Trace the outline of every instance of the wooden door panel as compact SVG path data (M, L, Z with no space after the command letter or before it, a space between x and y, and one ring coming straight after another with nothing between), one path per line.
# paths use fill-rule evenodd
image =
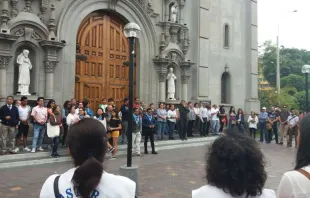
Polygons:
M95 111L102 98L114 98L118 107L122 104L122 100L126 97L128 97L128 92L129 80L128 76L129 72L129 68L122 63L129 61L128 55L129 51L128 39L123 34L124 23L116 17L100 12L90 14L85 20L84 19L80 26L77 37L77 42L80 46L79 53L83 54L87 56L87 61L76 61L76 76L78 80L75 86L75 96L78 100L82 100L87 97L91 103L90 107Z

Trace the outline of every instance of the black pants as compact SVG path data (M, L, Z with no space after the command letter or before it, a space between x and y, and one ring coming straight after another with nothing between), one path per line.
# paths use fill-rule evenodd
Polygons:
M144 145L144 149L146 153L147 151L147 146L148 138L150 138L151 145L152 149L152 152L155 151L154 139L154 135L153 131L146 131L145 134Z
M225 123L221 121L223 120L220 120L220 127L219 132L223 132L224 125Z
M179 135L181 140L187 139L187 133L188 121L186 120L179 120Z
M256 137L256 130L258 129L253 128L249 128L250 133L250 137L251 137L255 139Z
M189 137L193 136L193 129L195 121L196 120L189 120L188 123L187 136Z

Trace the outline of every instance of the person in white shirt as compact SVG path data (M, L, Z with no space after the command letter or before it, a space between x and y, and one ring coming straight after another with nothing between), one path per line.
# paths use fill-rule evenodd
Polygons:
M219 110L216 104L215 103L211 109L211 123L212 131L213 135L218 135L219 133L220 122L219 121Z
M206 178L208 185L202 186L201 188L192 191L192 198L204 198L208 197L213 198L232 198L236 197L245 198L276 198L276 194L273 190L265 189L263 188L267 178L267 174L265 170L264 156L257 143L255 140L243 134L235 133L227 133L227 134L216 139L207 152L206 166L205 170Z
M207 107L207 104L202 104L202 107L200 109L200 113L199 113L200 115L199 116L201 121L200 130L200 136L206 137L207 135L208 137L208 133L209 125L208 127L209 121L209 116L210 112Z
M175 107L172 103L170 106L170 108L167 114L168 118L167 123L168 123L169 131L169 140L174 140L173 134L174 134L176 122L177 117L177 113L175 109Z
M88 197L97 198L103 197L124 198L135 198L136 183L128 178L107 173L104 169L103 163L107 147L106 141L107 141L106 131L102 123L94 119L83 119L70 127L67 139L69 153L73 159L75 167L60 175L55 174L50 176L44 183L40 193L40 198L70 197L75 198L79 197L84 198Z
M252 111L251 114L248 119L249 127L250 137L253 137L254 140L256 137L257 126L258 122L258 117L254 114L256 113Z
M197 103L194 104L194 109L196 116L195 125L194 123L195 130L199 131L200 126L199 128L200 118L200 116L199 118L200 114L200 111L199 104Z
M70 111L67 117L66 118L66 123L68 126L68 128L71 128L69 127L80 120L78 115L74 112L76 112L75 106L73 104L70 108Z
M287 145L287 147L292 147L292 136L294 136L295 142L295 148L297 148L297 137L298 131L299 117L297 116L296 115L295 109L292 108L291 111L291 113L287 120L288 125L289 129L288 127L288 132L289 138L286 140L288 140Z
M310 198L310 187L309 189L310 181L310 143L309 145L310 139L310 132L309 134L310 126L310 114L306 114L300 122L299 127L299 134L297 138L299 143L298 149L297 151L294 170L286 172L283 176L278 187L277 194L278 198Z
M31 108L28 104L28 100L26 96L22 96L21 99L21 104L19 107L18 105L19 117L20 122L18 128L18 132L15 139L16 139L16 146L18 146L20 142L20 137L24 138L23 139L23 147L24 145L23 151L27 151L29 152L32 150L27 147L27 138L29 130L29 120L30 118Z

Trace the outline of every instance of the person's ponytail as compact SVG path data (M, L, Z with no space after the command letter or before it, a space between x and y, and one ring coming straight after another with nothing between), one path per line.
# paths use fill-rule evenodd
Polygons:
M93 190L97 187L100 182L102 176L103 170L103 166L101 162L94 157L93 156L89 156L87 160L76 169L72 178L72 182L74 187L74 190L76 194L80 195L81 198L88 198L90 197Z

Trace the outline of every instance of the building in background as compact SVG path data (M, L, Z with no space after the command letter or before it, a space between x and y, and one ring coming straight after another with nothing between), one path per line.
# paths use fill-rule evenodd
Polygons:
M23 49L28 49L32 64L30 89L31 97L43 96L47 98L52 98L59 102L75 97L81 100L85 98L89 99L92 107L96 107L103 97L116 99L118 105L128 94L128 42L123 33L123 27L128 22L135 22L141 27L142 33L136 44L135 55L135 94L146 103L157 102L178 103L183 99L187 101L210 101L217 104L233 105L249 111L259 109L258 93L257 48L257 0L193 0L189 1L181 0L28 0L21 1L15 0L2 0L1 8L2 12L2 19L0 39L0 96L16 95L17 89L18 70L16 59ZM175 100L168 100L167 95L167 76L169 68L172 68L177 78L175 84Z

